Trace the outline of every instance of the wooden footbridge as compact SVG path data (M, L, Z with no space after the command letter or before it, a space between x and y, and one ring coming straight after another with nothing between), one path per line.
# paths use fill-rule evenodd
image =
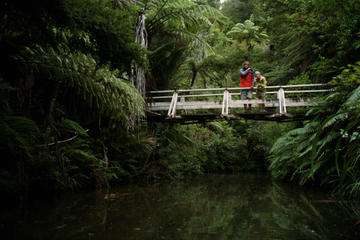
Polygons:
M220 88L198 89L188 89L170 90L150 91L150 95L147 99L147 119L150 121L160 121L186 123L195 123L211 121L248 119L257 120L280 121L286 121L303 120L309 118L305 113L308 107L316 105L315 99L332 90L333 85L323 84L303 84L298 85L270 86L266 87L266 96L264 101L256 99L255 88L251 88L255 97L251 100L240 100L241 91L248 88ZM266 112L259 112L258 107L259 104L265 104ZM249 111L244 111L244 104L251 104L253 110Z

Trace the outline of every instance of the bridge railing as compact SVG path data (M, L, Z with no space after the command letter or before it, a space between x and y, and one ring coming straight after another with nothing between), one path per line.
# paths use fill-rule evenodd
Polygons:
M276 107L280 114L287 114L287 107L295 107L312 106L313 104L312 99L317 96L323 93L329 92L333 86L328 84L301 84L299 85L292 85L270 86L266 86L266 98L264 101L259 99L243 100L238 99L241 94L241 90L250 89L256 92L256 88L242 88L238 87L234 88L218 88L196 89L186 89L168 90L150 91L149 96L147 99L148 105L148 109L153 112L162 111L167 111L168 117L172 118L176 116L176 110L189 110L212 109L221 109L221 115L225 116L229 114L229 108L243 108L244 104L265 104L266 107Z

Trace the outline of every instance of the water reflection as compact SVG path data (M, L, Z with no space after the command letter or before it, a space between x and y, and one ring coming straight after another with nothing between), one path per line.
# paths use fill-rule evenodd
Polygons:
M264 239L268 240L291 239L359 239L360 227L360 203L352 202L322 201L329 199L326 194L277 183L261 174L242 174L240 175L206 175L184 183L170 184L158 187L146 187L128 186L114 190L115 195L108 196L111 200L104 200L104 196L99 196L95 194L85 194L59 199L55 202L34 208L19 222L15 214L2 216L7 218L7 222L2 224L2 232L6 232L10 239L100 239L104 240L161 239L211 240Z

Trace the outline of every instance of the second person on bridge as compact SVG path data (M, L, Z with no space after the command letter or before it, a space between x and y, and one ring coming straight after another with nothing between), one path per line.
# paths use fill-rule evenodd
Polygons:
M259 71L256 71L255 74L255 80L256 94L257 98L263 101L263 103L260 103L259 106L260 112L266 112L265 107L265 103L264 103L266 91L267 81L267 79L264 75L263 77Z
M250 68L250 64L249 61L244 61L243 64L243 68L241 68L239 72L240 78L240 87L248 88L250 89L242 89L241 92L241 100L251 100L253 96L253 93L252 93L254 85L254 80L255 76L254 71ZM251 104L244 104L244 108L246 112L249 111L251 111ZM249 105L248 109L247 106L247 105Z

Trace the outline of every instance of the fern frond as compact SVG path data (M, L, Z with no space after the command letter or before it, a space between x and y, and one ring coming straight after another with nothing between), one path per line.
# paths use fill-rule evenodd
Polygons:
M65 48L61 47L56 50L50 48L46 51L39 47L35 47L26 51L31 54L19 57L23 63L27 64L37 71L47 74L49 79L58 85L61 91L66 92L70 91L74 94L83 99L86 104L91 108L97 108L103 114L117 121L122 121L128 125L133 117L143 115L143 107L144 101L132 84L124 81L117 77L118 71L112 71L107 67L101 67L97 66L96 62L91 56L80 53L74 53Z

